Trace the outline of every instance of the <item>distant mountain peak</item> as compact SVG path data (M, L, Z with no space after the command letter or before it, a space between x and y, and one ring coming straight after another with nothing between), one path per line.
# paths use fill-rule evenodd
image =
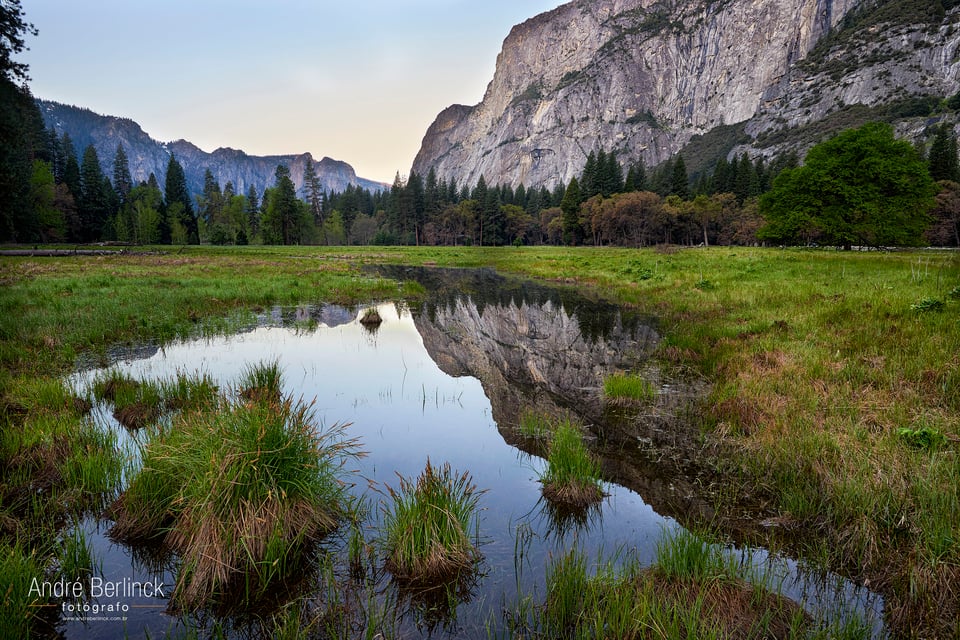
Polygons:
M278 164L284 163L291 169L291 176L298 190L302 187L307 158L313 161L321 185L327 191L343 192L350 184L378 192L389 185L359 177L348 163L324 157L320 162L314 161L310 153L264 156L254 156L235 148L221 147L209 154L185 139L162 142L152 139L134 120L97 114L90 109L37 99L47 127L55 129L59 135L69 134L79 155L90 143L94 146L105 173L111 176L113 159L118 144L124 146L133 179L138 182L147 180L152 172L163 185L170 154L174 155L183 167L189 189L194 195L202 192L205 172L208 168L221 185L232 182L237 193L245 193L252 185L260 194L275 183L275 171Z

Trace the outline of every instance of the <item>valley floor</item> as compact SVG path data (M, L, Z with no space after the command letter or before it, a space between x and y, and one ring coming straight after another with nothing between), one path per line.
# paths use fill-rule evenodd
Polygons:
M719 514L736 507L750 509L750 527L721 520L682 523L696 529L710 529L768 547L784 547L819 565L834 569L885 594L887 626L898 636L953 637L960 632L960 257L951 251L847 252L824 250L727 248L625 250L588 248L439 248L187 247L182 250L140 255L0 258L0 414L7 433L25 411L49 412L30 398L48 382L70 371L81 357L102 354L118 343L160 342L198 332L224 330L240 310L306 302L357 302L423 295L418 286L371 276L359 268L366 263L479 267L560 283L637 309L658 319L663 340L654 357L670 375L704 381L709 391L692 431L689 454L699 470L717 484L707 493ZM5 538L29 545L30 513L3 509L0 519ZM8 436L0 453L6 469L21 463Z

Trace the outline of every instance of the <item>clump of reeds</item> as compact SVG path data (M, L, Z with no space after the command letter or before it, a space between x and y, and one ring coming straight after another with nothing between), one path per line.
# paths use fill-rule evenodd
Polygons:
M93 393L97 400L114 404L113 416L120 424L129 429L136 430L156 422L162 414L163 406L163 399L160 386L155 383L136 380L130 376L115 370L111 370L94 380Z
M89 578L93 576L95 568L94 558L84 530L78 527L71 532L64 535L57 548L57 556L59 567L59 574L62 579L69 582L80 582L88 586Z
M387 488L391 500L385 505L383 523L387 556L386 567L399 581L415 588L426 588L449 582L472 572L480 557L471 534L477 527L477 507L480 494L467 472L457 474L448 463L437 469L428 460L424 470L414 482L401 477L399 489Z
M553 503L569 509L583 509L599 502L605 495L602 487L599 464L590 454L583 442L579 431L570 421L562 421L555 429L550 443L546 470L541 475L542 490L543 496Z
M220 399L219 388L208 374L185 375L179 372L173 379L161 381L160 386L165 410L169 412L177 412L198 411L210 408L218 403Z
M605 399L609 402L615 404L634 404L648 402L654 399L656 392L654 385L647 379L639 375L621 374L614 374L605 378L603 391Z
M769 589L762 581L754 582L716 546L708 544L692 534L682 532L660 543L656 565L644 567L634 553L591 567L583 553L575 549L554 558L547 569L545 600L538 605L526 600L520 602L510 622L514 634L526 637L603 638L755 638L834 637L830 620L814 623L800 606ZM848 637L869 637L869 628L851 624Z
M283 373L278 361L274 360L270 362L262 362L245 367L241 375L239 383L239 394L242 399L255 402L279 403L282 395Z
M260 597L268 586L298 570L312 542L334 529L350 511L348 488L341 477L344 461L359 454L353 441L343 439L341 425L319 434L308 406L285 399L275 401L271 393L243 403L224 402L215 408L181 414L169 429L161 431L145 447L142 466L113 508L116 523L110 533L117 539L132 541L157 538L180 556L181 564L173 599L190 608L225 596L241 583L247 589L244 598Z

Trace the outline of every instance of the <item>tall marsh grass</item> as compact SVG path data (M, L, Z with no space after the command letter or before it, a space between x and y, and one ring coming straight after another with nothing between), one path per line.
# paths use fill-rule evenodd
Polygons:
M865 640L872 637L872 629L855 615L814 620L796 603L782 596L742 568L718 546L710 544L690 532L680 531L663 536L658 545L657 557L653 565L645 567L634 553L623 553L592 563L582 551L572 548L552 558L546 568L546 586L542 601L533 603L529 597L519 597L506 616L511 637L550 638L570 638L578 640L664 638L729 639L845 638Z
M386 568L400 581L415 588L430 588L440 584L456 580L471 573L480 557L475 545L478 522L477 506L480 494L467 472L458 473L447 463L438 469L428 460L424 470L416 480L401 478L398 488L387 487L388 498L383 507L383 544L387 557Z
M579 429L567 419L555 427L550 441L546 470L541 474L542 493L549 501L562 507L574 510L581 510L602 500L604 493L601 480L599 463L593 458L583 442Z
M148 442L142 455L142 467L113 507L116 522L110 535L122 540L161 539L180 556L181 566L174 594L175 600L190 608L225 597L240 584L244 584L243 598L257 599L279 580L300 570L305 554L317 539L333 530L350 514L351 506L344 464L360 454L354 441L344 438L342 425L321 431L316 424L309 406L267 394L243 403L222 402L214 409L180 414L169 429L162 430Z

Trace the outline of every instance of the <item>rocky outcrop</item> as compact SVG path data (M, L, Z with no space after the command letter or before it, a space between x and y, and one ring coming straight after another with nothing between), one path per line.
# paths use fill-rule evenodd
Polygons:
M481 103L473 107L454 106L443 111L427 132L412 169L423 174L433 167L439 177L472 184L483 174L488 184L499 183L552 186L579 173L590 150L615 151L622 162L642 160L650 167L681 151L694 136L705 134L719 126L742 123L752 136L819 118L843 105L888 103L909 94L953 95L959 87L954 25L960 8L938 14L902 15L887 5L916 6L929 4L859 0L705 0L689 2L638 0L576 0L515 27L504 42L494 76ZM883 17L869 27L872 38L863 50L850 43L808 66L801 64L824 36L862 27L864 15ZM854 68L844 68L851 56L858 61ZM870 51L888 51L884 60Z
M135 182L146 181L152 172L163 185L170 155L173 154L184 168L188 189L194 194L202 193L205 171L209 168L221 186L232 181L236 193L246 194L250 186L254 186L259 194L275 183L275 171L278 164L285 164L291 169L291 178L298 189L302 187L307 159L312 161L324 190L342 192L349 184L376 191L383 189L387 185L357 177L353 169L349 164L326 157L317 162L309 153L272 156L252 156L233 148L219 148L209 154L184 139L164 144L153 139L135 122L129 119L98 115L90 110L39 99L38 104L48 128L53 128L60 136L65 132L69 134L79 156L90 143L95 148L106 175L112 175L112 163L118 145L122 145L127 155L131 174Z

